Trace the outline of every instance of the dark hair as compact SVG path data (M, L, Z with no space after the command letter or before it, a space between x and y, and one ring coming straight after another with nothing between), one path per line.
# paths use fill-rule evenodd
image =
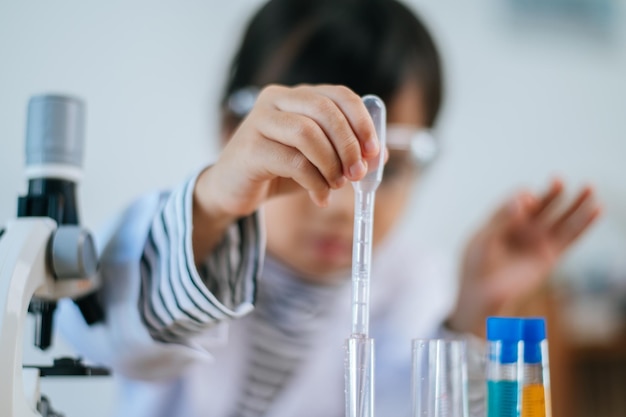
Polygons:
M396 0L270 0L254 15L248 26L239 49L234 58L222 101L223 107L232 93L242 88L276 83L286 85L327 83L346 85L359 95L376 94L388 103L409 77L413 77L423 94L427 125L433 126L441 105L443 84L440 58L433 40L424 25L412 11Z

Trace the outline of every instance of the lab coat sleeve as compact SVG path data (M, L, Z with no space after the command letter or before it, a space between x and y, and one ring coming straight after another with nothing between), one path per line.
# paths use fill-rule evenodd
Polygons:
M153 339L164 342L185 343L193 337L218 323L245 315L253 309L255 278L260 266L258 222L255 216L242 218L228 229L223 240L203 263L200 272L196 269L192 245L192 214L194 178L164 197L150 225L140 263L141 280L139 298L140 317Z
M57 320L62 334L78 352L91 362L107 366L128 378L144 380L156 380L178 376L191 364L197 361L211 361L212 357L205 347L193 341L201 335L205 338L222 328L229 320L239 318L253 309L256 279L259 274L264 254L264 243L257 214L242 218L228 229L223 240L203 264L199 272L195 266L191 243L192 221L192 194L197 176L196 175L169 193L153 193L137 200L102 233L97 236L98 247L102 248L99 272L102 283L100 294L106 317L103 322L88 326L73 303L67 299L60 303Z

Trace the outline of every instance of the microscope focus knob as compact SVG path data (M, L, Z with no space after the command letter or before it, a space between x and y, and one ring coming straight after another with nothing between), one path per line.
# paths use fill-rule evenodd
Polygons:
M96 273L97 267L97 255L94 242L90 233L79 226L73 225L60 225L52 237L51 246L51 262L55 277L60 280L87 278L91 277Z

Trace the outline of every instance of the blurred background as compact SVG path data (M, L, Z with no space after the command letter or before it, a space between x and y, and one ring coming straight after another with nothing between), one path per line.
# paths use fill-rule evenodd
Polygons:
M406 2L424 17L440 46L445 64L447 88L444 111L436 132L444 147L440 158L421 184L411 222L424 241L457 255L468 236L501 199L520 187L541 191L552 176L560 176L573 187L589 183L596 186L606 212L603 218L567 256L547 288L529 306L529 314L546 314L549 318L555 416L626 416L626 249L626 56L626 0L412 0ZM87 102L87 139L84 178L78 190L83 223L96 231L106 220L142 193L172 186L216 156L217 104L228 63L243 26L261 0L92 2L61 0L52 2L0 2L0 223L16 214L17 197L26 191L23 162L26 107L29 96L42 93L76 94ZM113 378L71 379L43 380L42 390L66 416L110 416L116 396ZM58 337L50 352L37 352L32 345L31 322L25 338L25 363L49 363L53 357L72 352Z

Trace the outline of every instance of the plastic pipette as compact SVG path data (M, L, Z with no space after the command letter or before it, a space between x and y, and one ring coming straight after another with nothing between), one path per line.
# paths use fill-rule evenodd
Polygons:
M369 336L369 314L373 219L375 196L375 192L382 180L386 139L386 112L384 102L376 96L368 95L362 99L373 121L381 150L378 158L368 161L368 173L359 181L353 182L355 197L355 206L352 271L352 334L348 341L348 358L346 364L346 417L372 417L374 412L373 402L374 380L374 349L373 340Z

